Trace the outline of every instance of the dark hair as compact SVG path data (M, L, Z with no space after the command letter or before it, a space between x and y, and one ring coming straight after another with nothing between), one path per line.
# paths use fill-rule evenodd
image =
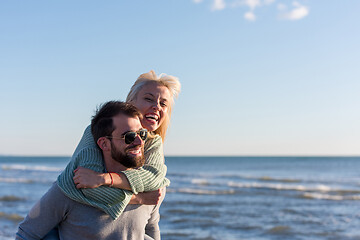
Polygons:
M106 103L99 106L91 120L91 130L95 143L101 137L110 136L115 129L113 122L113 117L119 114L123 114L130 117L140 117L142 116L136 107L131 104L119 101L110 101Z

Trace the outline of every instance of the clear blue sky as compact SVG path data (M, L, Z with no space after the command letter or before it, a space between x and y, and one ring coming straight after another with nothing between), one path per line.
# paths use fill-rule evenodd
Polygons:
M283 0L222 0L96 1L92 0L62 1L24 1L2 0L0 4L0 155L71 155L75 148L97 105L110 100L123 100L137 76L152 69L179 77L182 84L182 91L175 105L172 122L165 145L165 154L170 155L360 155L360 1L316 0L287 1Z

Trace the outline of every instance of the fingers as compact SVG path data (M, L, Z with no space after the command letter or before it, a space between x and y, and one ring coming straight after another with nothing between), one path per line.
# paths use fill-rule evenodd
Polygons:
M78 189L82 189L80 188L85 189L88 187L86 185L79 183L74 183L76 184L76 188Z
M74 183L76 184L80 182L80 176L75 175L73 178Z
M76 168L73 172L75 173L79 171L80 170L84 169L86 168L80 166Z
M76 186L76 188L80 189L81 188L87 188L87 185L83 183L81 183L80 178L81 177L73 177L74 182Z
M80 183L80 177L76 175L73 177L73 180L76 186L76 188L80 189L81 188L85 188L85 186L84 185Z

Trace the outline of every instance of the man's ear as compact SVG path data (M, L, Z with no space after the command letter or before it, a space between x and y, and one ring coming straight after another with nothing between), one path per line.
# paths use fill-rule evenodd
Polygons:
M105 137L101 137L97 140L97 144L103 151L107 151L111 150L110 144L110 140Z

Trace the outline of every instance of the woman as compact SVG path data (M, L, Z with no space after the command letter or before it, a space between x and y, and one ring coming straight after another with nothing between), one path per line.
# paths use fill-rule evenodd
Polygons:
M177 97L180 91L180 84L177 78L175 77L162 74L158 77L153 70L151 72L140 75L132 87L127 97L127 102L131 103L137 107L143 116L141 122L144 128L149 130L151 137L145 142L145 155L146 161L144 167L137 169L129 170L119 173L104 173L105 169L103 164L101 151L97 147L95 142L92 137L90 127L86 129L83 136L72 157L72 159L64 171L58 178L57 184L68 197L76 201L99 208L109 214L115 219L121 214L127 204L131 203L136 204L142 203L149 204L156 204L157 201L151 200L154 195L142 195L146 197L134 197L133 193L153 191L169 185L169 180L165 178L166 168L164 161L162 146L170 120L174 98ZM101 185L111 185L111 188Z

